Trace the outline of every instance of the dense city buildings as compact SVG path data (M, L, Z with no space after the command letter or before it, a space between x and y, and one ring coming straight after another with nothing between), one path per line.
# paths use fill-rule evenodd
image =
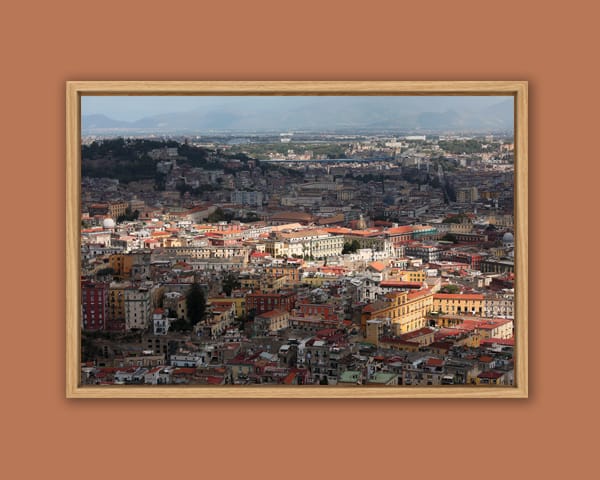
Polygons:
M423 386L428 385L514 385L515 308L514 303L514 164L512 131L489 135L440 132L396 134L358 131L351 134L326 133L181 136L82 136L81 275L82 384L247 384Z

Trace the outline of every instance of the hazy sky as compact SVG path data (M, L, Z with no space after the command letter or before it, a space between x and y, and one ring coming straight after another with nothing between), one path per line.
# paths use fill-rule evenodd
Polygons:
M231 109L237 106L266 111L283 107L292 109L316 101L323 97L291 96L266 96L260 97L250 96L99 96L81 96L82 115L101 114L116 120L132 121L154 115L204 109L209 110L224 107ZM458 110L476 110L505 101L509 97L503 96L416 96L410 98L410 104L414 110L429 112L444 112L451 109ZM369 97L375 109L379 105L383 108L389 105L392 98L384 96L382 97ZM327 97L335 101L343 101L347 103L349 97ZM351 97L358 102L364 101L366 97Z

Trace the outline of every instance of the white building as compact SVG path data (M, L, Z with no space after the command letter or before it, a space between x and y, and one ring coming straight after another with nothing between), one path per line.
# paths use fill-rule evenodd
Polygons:
M156 309L153 315L153 329L154 335L167 335L170 325L170 320L164 316L164 311L161 309Z
M486 296L484 303L484 315L489 318L497 318L497 317L510 319L514 319L514 292L501 292L503 293L494 294Z
M180 367L195 368L207 363L208 361L205 354L197 353L179 353L170 356L170 362L171 366Z

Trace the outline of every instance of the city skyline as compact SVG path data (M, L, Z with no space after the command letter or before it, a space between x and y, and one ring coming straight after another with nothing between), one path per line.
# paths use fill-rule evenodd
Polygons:
M391 129L444 131L459 130L488 132L499 131L513 131L513 97L502 96L433 96L203 96L81 96L82 128L84 132L128 130L136 130L152 133L187 131L273 131L290 129L307 131L328 130L387 130Z
M392 386L397 388L461 385L465 387L519 386L514 360L522 318L515 308L516 257L515 178L515 96L361 96L109 97L103 106L83 97L81 106L80 249L79 386L115 385L159 387L163 385L243 386L247 389L284 385L309 386ZM124 99L119 108L131 121L109 119L119 112L110 105Z

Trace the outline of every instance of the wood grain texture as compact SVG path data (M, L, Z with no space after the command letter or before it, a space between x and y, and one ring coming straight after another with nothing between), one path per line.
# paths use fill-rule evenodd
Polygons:
M66 95L66 203L66 312L67 319L66 328L66 389L67 397L71 397L78 388L80 372L80 280L79 260L80 252L80 164L80 98L78 90L74 85L68 84Z
M82 94L91 95L253 95L355 95L360 94L369 95L430 95L434 94L453 95L513 95L521 88L526 88L526 82L518 81L356 81L280 81L276 82L264 81L200 81L196 82L184 81L94 81L78 82L74 81L67 84Z
M66 106L66 307L66 398L324 398L528 398L528 148L528 83L524 81L285 81L278 82L244 81L198 81L71 81L67 83ZM80 95L506 95L515 97L515 237L516 241L515 264L516 281L515 308L516 347L515 356L515 387L363 387L257 387L235 386L209 387L198 386L180 387L132 386L80 386L80 305L79 261L80 163Z
M515 333L516 341L515 364L515 375L517 387L522 393L524 397L528 396L528 246L528 87L525 83L518 86L515 95L515 238L516 242L515 261Z

